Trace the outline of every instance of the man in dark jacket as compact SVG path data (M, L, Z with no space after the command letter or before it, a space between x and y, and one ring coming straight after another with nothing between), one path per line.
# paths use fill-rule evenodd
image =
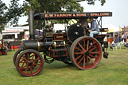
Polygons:
M89 29L90 35L92 38L94 34L98 34L100 30L99 31L98 24L95 22L97 21L92 19L94 18L89 19L91 20L91 28Z

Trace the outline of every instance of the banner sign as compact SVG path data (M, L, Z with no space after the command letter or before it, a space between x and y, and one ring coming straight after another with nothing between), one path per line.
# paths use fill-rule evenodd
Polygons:
M44 13L36 14L34 15L34 19L67 19L80 18L94 17L99 17L112 16L112 12L83 12L81 13Z

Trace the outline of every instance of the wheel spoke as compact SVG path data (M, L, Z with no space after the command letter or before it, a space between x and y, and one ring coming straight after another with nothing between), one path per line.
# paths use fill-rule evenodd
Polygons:
M95 43L94 41L92 44L88 49L89 50Z
M28 70L28 68L29 66L27 64L25 71L26 74Z
M34 53L32 56L32 61L34 59L35 55Z
M94 65L94 61L88 56L87 56L91 61Z
M92 54L100 54L100 51L96 52L89 52Z
M89 64L88 61L89 63L88 57L86 57L87 61L87 65L89 65Z
M25 63L26 62L24 62L21 67L23 67Z
M77 61L82 55L79 55L75 60Z
M18 62L20 63L24 63L24 60L20 61Z
M97 47L96 46L90 50L90 52L96 49Z
M83 59L85 58L83 57L79 60L78 64L80 64Z
M40 59L38 58L37 58L33 61L35 62Z
M35 65L39 65L40 66L42 64L36 63L32 64Z
M84 54L83 66L84 68L85 66L85 56Z
M87 42L87 46L86 50L88 50L89 46L89 39Z
M78 44L82 49L84 52L85 50L81 44L79 42Z
M24 56L22 56L21 59L24 60Z
M81 52L75 52L77 53L73 53L76 54L84 54Z
M28 66L26 66L26 65L22 67L24 68Z
M36 71L37 70L36 66L33 65L33 67Z
M28 61L30 58L30 53L28 51L27 56Z
M96 58L96 57L90 54L89 55L90 57L95 58Z
M24 60L28 62L29 61L25 58L27 57L23 57Z
M80 51L83 51L77 47L74 48Z
M19 68L20 70L25 69L24 67L21 67Z
M30 69L32 75L32 67L30 65Z

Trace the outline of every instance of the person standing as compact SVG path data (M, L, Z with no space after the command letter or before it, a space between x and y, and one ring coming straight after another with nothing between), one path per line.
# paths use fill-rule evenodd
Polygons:
M97 23L95 22L97 21L92 18L90 19L91 23L91 28L89 29L90 35L91 38L92 36L93 38L94 34L98 34L100 31Z
M126 45L125 45L128 50L128 32L126 35Z
M116 33L114 38L115 40L115 44L117 45L119 41L119 38L117 33Z
M87 18L83 19L84 18L80 18L78 23L80 23L83 28L87 28L88 27L88 23Z
M9 51L11 51L11 45L9 40L7 43L8 52Z
M79 24L83 27L84 31L84 33L85 35L89 35L88 30L88 26L89 28L87 18L80 18L78 22L78 24Z
M123 36L124 43L126 43L126 33L124 33Z
M119 34L119 43L120 43L122 39L121 34L120 32Z

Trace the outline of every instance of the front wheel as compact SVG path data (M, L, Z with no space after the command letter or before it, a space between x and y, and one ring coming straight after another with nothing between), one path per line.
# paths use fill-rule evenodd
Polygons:
M78 68L83 70L95 68L97 66L101 59L102 55L102 49L100 43L94 38L86 36L83 36L75 40L72 44L70 48L70 58L75 66L78 67Z
M38 51L31 49L27 49L29 50L25 50L17 57L15 65L16 65L16 68L19 73L23 76L34 76L40 73L43 68L44 64L43 58L42 57Z

